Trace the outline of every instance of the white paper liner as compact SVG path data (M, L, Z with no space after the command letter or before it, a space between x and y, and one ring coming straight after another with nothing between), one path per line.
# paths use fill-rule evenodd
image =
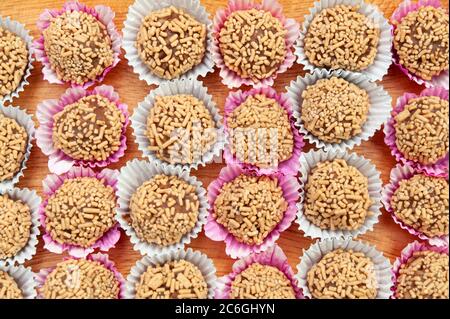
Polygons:
M142 21L150 12L171 6L182 9L187 13L191 15L198 21L206 25L207 29L206 44L206 49L202 62L176 79L196 79L200 76L205 77L209 72L213 72L214 68L214 64L211 51L212 41L212 23L209 18L209 14L201 4L199 0L165 0L161 1L143 0L136 0L129 8L127 17L124 23L123 36L123 47L126 52L125 56L134 72L138 74L140 80L145 80L149 86L153 84L159 85L168 81L155 75L141 59L139 56L138 51L135 45L137 37Z
M321 148L326 151L333 150L339 150L343 151L359 145L364 141L369 140L382 125L387 121L390 116L392 98L384 88L380 85L370 82L366 76L345 71L328 71L324 69L320 69L311 74L307 74L303 77L300 76L287 87L287 93L294 107L293 115L300 132L309 143L314 144L317 148ZM302 123L301 114L303 101L302 92L309 86L315 84L318 80L332 77L334 76L344 79L349 82L354 84L368 93L370 106L366 121L362 127L362 132L350 139L337 143L330 143L323 141L315 136L306 129Z
M34 273L32 272L30 267L26 268L22 265L18 266L0 266L0 270L4 271L13 277L19 288L22 291L23 299L35 299L37 295L36 288L37 285L34 279Z
M26 148L24 158L22 162L20 170L14 175L12 179L0 182L0 192L9 189L13 188L15 184L19 181L20 177L24 175L23 171L27 168L26 163L30 156L32 146L32 142L34 138L35 128L32 116L25 111L15 106L3 106L3 102L0 102L0 112L5 116L15 120L20 125L25 128L28 136L28 139Z
M30 228L30 235L27 243L16 255L10 258L4 259L0 259L0 265L7 265L22 264L26 261L31 259L36 253L36 247L38 243L38 237L40 233L39 226L40 226L39 215L39 207L41 203L41 199L35 190L31 190L27 188L20 189L18 188L13 188L13 189L2 191L0 191L0 194L8 194L9 198L13 200L19 200L28 206L30 210L32 224Z
M149 140L145 133L147 129L147 119L151 109L154 104L156 96L164 96L182 94L186 94L191 95L204 102L206 109L210 112L211 116L215 123L217 137L216 141L212 146L202 157L200 161L189 164L174 164L173 166L185 169L197 169L199 165L204 166L208 163L221 154L226 142L222 118L219 114L215 103L202 82L192 79L185 80L174 80L163 83L156 89L151 91L146 97L144 101L140 102L135 109L131 118L131 126L133 129L133 134L138 145L138 148L149 161L158 164L167 164L166 162L159 159L153 151L147 150L150 145Z
M297 207L298 209L296 222L299 224L299 229L303 231L306 237L323 239L334 238L341 238L346 239L360 235L372 230L375 224L378 223L379 216L381 215L381 194L382 182L380 178L380 174L377 170L375 165L369 160L354 153L350 153L339 151L332 151L326 152L319 150L301 154L300 160L300 171L299 180L303 186L300 190L300 198ZM344 159L350 165L358 169L364 176L368 178L368 187L369 195L373 203L368 210L372 212L372 216L367 216L363 224L357 230L325 230L320 228L309 221L304 214L305 187L310 172L318 163L334 159Z
M298 273L296 275L300 287L307 298L312 298L307 282L307 274L311 267L320 261L325 254L340 248L347 250L352 250L355 252L362 252L367 257L371 259L374 265L374 269L378 288L376 299L389 299L392 294L391 288L393 285L392 270L390 261L380 252L373 246L361 241L356 241L349 239L340 239L334 238L319 241L312 245L306 250L304 248L301 261L297 266Z
M206 221L209 205L206 195L206 191L203 187L201 182L195 177L189 175L189 171L183 170L179 167L163 164L157 164L135 159L129 162L121 169L118 181L118 189L117 193L119 206L117 210L116 219L129 237L134 249L138 251L143 255L153 255L167 253L182 249L191 242L191 240L197 237ZM173 176L177 176L196 188L196 193L199 200L199 212L197 222L191 231L183 236L178 243L166 246L162 246L145 242L139 238L131 224L126 220L130 218L129 203L132 196L138 188L146 181L150 179L157 174L161 174Z
M314 2L314 7L309 10L309 14L305 15L299 38L295 46L295 53L298 57L297 62L303 65L304 70L311 72L316 69L322 69L324 68L317 67L310 63L304 52L304 39L306 36L308 28L314 17L324 9L342 4L356 6L360 6L358 12L363 14L379 26L380 32L380 38L377 49L377 53L373 63L364 70L357 72L352 72L358 74L364 74L372 81L382 80L383 76L387 74L392 61L392 54L391 50L392 42L392 36L391 31L392 27L377 6L373 4L368 4L361 0L322 0Z
M216 286L216 270L212 260L206 255L198 251L194 251L190 248L186 250L172 251L161 255L153 256L145 256L136 263L136 265L131 268L130 273L127 278L125 293L124 295L125 299L135 299L136 289L137 282L139 283L141 275L147 270L149 266L153 267L157 265L161 265L168 262L183 259L195 265L201 272L207 284L208 290L208 299L213 299Z
M0 102L4 102L8 101L11 102L14 98L18 98L20 92L24 91L24 87L30 83L27 80L31 73L31 70L34 68L32 64L34 60L32 47L33 39L30 35L29 31L25 27L24 25L16 21L10 19L10 17L6 17L4 18L0 16L0 27L6 29L15 34L21 38L26 42L28 53L28 63L26 68L22 79L19 85L16 90L9 94L4 97Z

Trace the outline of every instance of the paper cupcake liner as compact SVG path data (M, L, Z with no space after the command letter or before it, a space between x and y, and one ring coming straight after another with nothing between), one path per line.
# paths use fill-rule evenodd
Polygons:
M348 239L352 237L356 237L369 231L373 230L374 225L378 223L379 216L381 215L381 193L382 183L379 172L374 164L369 160L354 153L350 153L339 151L332 151L326 152L320 150L316 151L311 151L307 153L303 153L300 159L300 175L299 179L302 186L300 192L300 199L297 205L298 210L296 222L307 237L324 239L333 238L339 238ZM307 182L309 173L320 162L336 159L344 159L350 165L358 169L358 171L368 179L368 187L369 195L373 203L368 210L373 213L371 216L367 216L363 224L357 230L330 230L322 229L310 222L304 214L305 186Z
M113 86L101 85L89 91L81 88L70 88L61 96L59 100L54 99L44 100L37 107L37 117L40 125L36 131L36 143L41 149L43 153L49 157L48 166L51 173L62 174L66 172L74 166L104 167L112 163L118 162L124 154L127 147L126 142L126 129L129 123L128 114L128 108L126 104L120 103L119 96L114 90ZM116 106L125 117L125 121L123 125L119 149L105 160L99 161L90 161L73 159L55 146L53 140L53 136L54 116L61 111L68 105L76 102L80 99L87 96L97 94L103 96L116 105Z
M312 245L307 250L303 250L303 254L301 258L301 262L297 265L297 272L296 277L302 290L304 295L308 298L312 298L307 282L307 274L312 267L322 259L324 255L337 249L351 250L362 253L373 262L378 289L376 299L389 299L392 294L391 287L393 286L392 277L392 270L390 261L380 252L373 246L361 241L356 241L349 239L340 239L335 238L331 239L326 239L318 241Z
M220 75L222 79L222 83L230 88L237 88L243 85L246 85L255 87L272 86L278 74L286 72L294 63L296 58L293 52L293 46L299 35L299 24L293 19L287 19L282 12L282 6L275 0L262 0L262 3L259 3L254 0L229 0L227 8L218 9L213 21L213 36L212 55L216 66L220 68ZM256 83L250 79L245 79L227 67L224 62L219 46L219 37L220 31L229 16L234 12L240 10L249 10L256 9L270 12L272 16L278 19L287 31L287 34L285 39L286 53L285 59L276 72L270 77L262 80Z
M276 244L264 252L257 254L252 254L237 261L233 264L231 273L218 279L217 284L217 288L215 294L215 299L230 299L231 286L237 275L238 275L252 264L257 263L274 267L283 273L289 280L295 292L296 299L304 299L301 289L298 286L294 273L288 262L287 257L279 246Z
M30 83L27 80L31 73L34 68L32 64L34 60L33 55L33 50L32 46L33 40L29 32L24 25L16 21L12 20L8 17L4 18L0 16L0 27L1 27L15 34L21 38L26 42L28 51L28 63L26 68L21 82L15 91L5 96L0 102L11 102L15 98L19 97L20 92L24 91L24 87Z
M392 46L393 53L392 60L395 65L411 80L415 81L418 85L424 85L429 88L437 86L439 87L443 87L448 90L449 88L449 69L443 71L438 75L434 76L431 80L427 80L423 79L419 76L412 73L404 66L400 63L399 58L394 46ZM394 38L394 32L396 28L396 23L399 23L405 16L411 12L415 11L422 7L431 6L437 8L443 7L442 6L439 0L418 0L417 2L413 2L409 0L406 0L401 3L393 13L390 19L392 24L392 34Z
M97 253L95 254L90 254L84 257L86 260L99 262L101 264L106 268L112 272L113 272L115 277L119 284L119 294L116 299L125 299L125 280L121 273L117 269L114 262L110 260L107 254ZM37 274L36 272L35 278L37 285L37 299L45 299L40 292L43 287L48 276L56 267L45 268L41 269ZM66 257L62 259L65 261L71 259L80 259L82 258Z
M299 158L304 144L303 138L299 133L294 124L293 114L294 110L288 98L285 94L279 94L273 89L269 87L261 87L263 88L252 89L244 92L240 90L234 92L230 92L226 100L224 110L225 114L224 119L224 124L225 130L228 140L228 145L230 142L229 129L227 123L228 119L232 112L244 102L249 96L253 96L258 94L262 94L277 101L277 102L283 109L287 111L293 136L294 144L292 155L290 158L279 163L277 167L260 168L252 164L243 162L237 158L235 154L232 153L230 148L226 147L224 151L224 159L227 164L236 164L241 166L246 169L254 170L263 174L270 174L275 173L278 171L283 174L296 175L298 171Z
M31 220L30 235L27 243L15 256L5 259L0 259L0 265L9 265L22 264L26 261L31 259L36 253L36 247L38 243L38 237L40 233L39 228L40 224L39 217L39 208L41 203L41 199L38 195L35 190L31 190L27 188L22 189L16 188L4 191L0 191L0 194L7 194L9 198L15 200L19 200L28 206L30 210Z
M317 67L310 63L304 52L304 40L307 34L308 28L316 14L320 13L322 10L342 4L361 7L358 12L364 15L373 21L380 28L380 38L377 49L377 53L373 63L364 70L357 72L350 72L357 74L363 74L371 81L381 80L387 73L392 61L392 54L391 49L393 36L391 32L392 27L377 6L373 4L368 4L361 0L322 0L314 2L314 7L309 10L310 13L304 17L304 22L300 34L300 36L295 46L295 53L297 57L297 62L303 65L304 70L307 71L312 72L317 69L325 69L323 68Z
M409 179L415 175L421 174L421 172L408 165L403 165L398 164L390 171L390 182L383 187L382 194L382 202L386 210L386 211L390 213L395 223L399 225L403 229L407 231L411 234L418 237L423 240L428 242L430 245L439 246L449 246L449 235L430 237L412 227L407 225L395 215L395 213L391 205L391 201L392 197L399 186L400 181ZM426 176L443 177L441 176L437 176L423 172ZM448 175L444 177L448 179Z
M317 147L325 150L344 151L359 145L364 141L369 140L375 133L388 120L391 109L392 98L384 88L380 85L370 82L366 76L345 71L328 71L324 69L315 70L313 74L307 74L303 77L298 76L296 81L292 81L287 88L287 94L294 106L294 111L293 115L299 128L300 132L309 142ZM307 130L304 126L301 117L302 104L303 104L302 92L309 86L314 85L318 80L330 78L334 76L343 79L355 85L364 90L368 93L370 106L366 120L362 127L362 132L350 139L337 143L329 143L321 140Z
M120 60L119 56L121 52L121 48L122 42L121 37L115 26L114 21L115 14L110 7L100 5L90 8L76 1L69 1L64 4L62 9L45 9L37 21L37 26L41 34L39 38L33 42L33 46L36 59L43 64L42 72L44 76L44 79L53 84L60 84L69 83L73 87L78 87L87 88L98 82L102 82L108 72L116 66ZM52 20L66 12L67 11L79 11L84 12L93 16L106 27L108 34L111 39L111 44L113 52L113 63L103 71L103 73L94 80L90 80L80 85L76 83L68 81L63 81L58 78L56 72L51 67L49 59L45 51L43 31L48 28Z
M39 210L39 217L44 230L43 238L44 242L44 248L51 252L60 254L67 250L69 255L78 258L83 258L94 251L96 249L103 251L107 251L115 246L120 237L120 231L117 224L104 233L102 237L89 247L85 248L76 245L68 244L61 244L54 240L45 228L46 215L45 210L50 196L54 194L66 179L72 179L80 177L92 177L103 181L105 185L110 186L117 192L117 185L118 171L109 169L104 169L99 172L94 172L92 169L88 168L74 166L66 173L62 175L50 174L43 181L43 191L46 199L41 204Z
M117 192L119 207L116 215L116 219L129 237L134 249L138 251L143 255L153 255L166 253L182 249L191 242L191 240L197 237L206 221L209 206L206 195L206 191L203 187L201 182L195 176L190 176L188 171L183 170L179 167L174 167L170 165L152 163L135 159L129 162L121 169L118 181L118 188ZM199 199L199 212L197 222L191 231L183 236L179 242L175 244L164 246L149 243L140 239L129 221L130 213L129 205L132 195L136 192L137 188L157 174L161 174L178 177L196 188L196 193Z
M418 95L411 93L406 93L399 97L395 106L391 113L391 116L384 127L385 143L391 150L391 154L395 157L396 161L410 166L418 170L433 175L444 176L448 173L449 155L448 152L445 157L439 160L435 163L431 165L426 165L421 163L406 159L404 155L400 151L396 145L395 116L402 112L407 103L412 99L425 96L437 96L442 99L449 100L449 91L439 87L425 89Z
M36 290L36 283L34 279L34 273L32 272L30 267L25 268L23 265L17 266L0 266L0 270L5 272L9 274L14 279L22 293L24 299L35 299L37 295Z
M197 79L199 76L204 77L209 73L214 71L214 62L212 58L211 48L213 40L211 31L212 23L209 18L209 14L201 4L199 0L167 0L161 1L141 0L137 0L129 8L126 20L124 23L123 36L124 40L123 47L126 53L125 56L134 72L139 75L139 80L145 80L149 86L153 84L160 85L168 81L155 75L141 59L135 45L142 21L149 13L161 9L168 7L172 5L185 11L207 27L206 47L205 54L201 63L197 65L187 72L178 77L177 79Z
M30 156L32 146L32 142L34 138L35 128L32 116L25 111L15 106L3 106L3 102L0 102L0 112L5 116L15 120L18 124L25 128L28 136L27 146L25 151L24 158L22 162L20 170L9 180L7 180L0 182L0 191L5 191L5 190L13 188L15 184L17 184L20 178L24 175L24 171L27 167L26 164Z
M150 267L164 264L168 262L180 260L185 260L195 265L201 272L207 284L208 290L208 299L213 299L216 286L216 270L212 260L206 255L198 251L195 251L190 248L186 250L170 251L161 255L145 256L136 262L135 266L132 267L126 281L125 299L135 299L136 289L136 285L139 283L141 275Z
M222 119L218 112L217 107L211 96L202 82L191 79L186 80L176 80L164 82L156 89L151 91L146 97L144 101L140 102L131 117L131 126L133 129L133 134L140 150L144 156L148 158L150 162L158 164L167 164L166 162L159 159L153 151L147 150L150 145L149 140L145 133L147 129L147 119L154 104L156 96L165 96L181 94L186 94L191 95L202 101L209 112L216 125L217 140L209 150L202 157L200 161L189 164L173 164L173 166L189 170L193 169L197 169L199 165L204 166L208 163L212 162L214 158L219 156L226 143Z
M393 265L392 272L393 279L392 294L391 298L396 300L396 291L398 282L397 282L401 265L406 264L411 257L412 257L415 252L420 251L433 251L442 254L449 255L449 246L444 246L440 247L427 245L428 244L417 242L419 241L414 241L406 246L402 251L399 257L395 261Z
M205 235L212 240L217 241L224 241L226 246L226 254L235 259L244 257L253 253L260 253L270 248L278 239L283 231L289 228L295 218L297 210L296 205L298 198L298 194L300 186L297 180L294 176L286 175L279 173L270 174L265 176L278 178L278 185L282 188L284 198L288 203L288 207L284 214L282 219L268 235L260 245L250 245L239 241L222 225L217 222L213 217L214 204L216 199L225 183L232 181L241 174L252 175L256 173L244 169L237 165L229 165L221 169L219 177L208 185L208 199L210 206L207 222L205 226Z

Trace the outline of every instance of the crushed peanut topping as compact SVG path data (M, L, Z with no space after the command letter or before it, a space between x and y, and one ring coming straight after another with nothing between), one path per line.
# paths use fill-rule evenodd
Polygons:
M0 111L0 182L7 180L11 180L17 172L19 172L22 166L22 163L25 157L26 149L28 141L28 135L24 127L23 127L14 120L5 116Z
M324 255L321 260L312 267L307 274L307 284L310 292L313 297L319 299L375 299L377 295L377 282L373 262L362 253L349 250L337 249Z
M367 119L370 105L368 93L356 85L341 78L333 77L329 79L320 79L314 84L307 87L302 93L303 101L301 111L301 118L305 129L315 136L324 141L330 143L338 143L352 138L362 132L362 128Z
M282 219L288 205L287 201L283 198L283 192L281 188L278 184L278 178L272 178L268 176L250 176L242 174L231 181L224 184L214 203L214 209L213 216L217 222L227 228L230 233L239 241L247 244L254 245L261 244L264 240Z
M231 147L232 153L236 155L238 159L246 163L250 163L260 167L267 167L289 159L292 155L294 143L293 139L293 135L287 111L280 106L277 101L262 94L256 94L249 97L230 114L228 120L228 126L231 130Z
M285 275L285 274L275 267L267 265L263 265L259 263L255 262L238 274L231 284L230 299L295 299L295 293L290 281Z
M335 160L321 162L314 167L310 173L305 188L305 194L304 213L306 218L312 223L321 229L342 230L355 230L362 226L368 216L373 215L369 209L373 202L369 196L368 180L356 167L349 165L344 159L333 159Z
M111 155L115 153L119 148L121 144L121 137L123 126L125 121L125 117L115 104L104 97L99 95L91 95L82 98L74 103L68 105L61 111L54 116L53 139L56 148L61 149L64 153L77 160L98 161L106 160Z
M157 96L154 104L147 119L147 130L146 135L149 139L150 144L149 150L154 151L157 157L162 160L174 164L189 164L197 162L211 149L217 138L216 126L211 114L202 101L191 95L174 95L172 96Z
M50 233L51 237L60 244L70 244L83 247L89 247L104 235L115 223L114 214L115 216L116 199L114 189L110 186L105 186L102 180L91 177L77 177L79 178L66 179L53 195L49 196L48 203L45 208L46 219L45 224L46 231Z
M10 276L7 272L0 270L0 299L23 299L23 295L14 278Z
M310 63L318 67L337 69L343 69L353 71L361 71L367 68L374 62L380 37L380 31L378 26L369 18L358 12L360 6L342 5L338 5L334 7L324 9L315 16L308 28L304 41L304 52Z
M48 27L43 33L45 50L50 62L50 66L60 80L73 82L80 85L90 80L94 80L104 72L104 70L112 64L114 60L111 39L107 31L107 27L90 14L78 11L67 11L53 19Z
M136 299L206 299L208 294L208 287L204 277L198 267L191 263L185 260L169 261L163 265L149 266L145 272L141 275L139 283L136 286Z
M446 179L434 177L419 174L407 179L401 180L397 189L391 199L391 204L395 214L401 221L426 235L431 237L449 235L449 185Z
M449 17L444 8L437 8L430 6L426 6L410 12L397 24L394 34L394 46L399 57L399 62L411 72L426 80L431 80L433 76L437 75L443 71L448 69L449 65L448 55L449 49Z
M408 104L404 106L404 110L395 116L396 145L406 159L421 163L427 165L432 164L444 157L449 151L449 102L436 96L426 96L409 100Z
M20 37L6 29L0 27L0 101L6 96L14 92L19 86L25 74L25 71L28 64L28 51L26 42Z
M449 299L449 256L444 253L440 253L432 251L416 251L406 264L402 264L398 275L397 282L396 297L400 299Z
M100 262L83 259L69 259L58 264L52 272L47 277L44 284L40 290L40 292L45 299L117 299L119 295L120 285L113 271L109 270Z
M172 6L149 13L143 20L137 36L136 46L140 57L155 75L161 78L169 80L179 77L201 63L205 54L206 46L206 25L197 21L196 19L184 11Z
M29 239L32 225L30 208L20 200L14 200L9 198L7 194L0 195L0 260L10 258L16 255L19 251L25 247Z
M223 56L225 65L231 70L237 73L240 77L257 82L270 77L275 73L283 62L287 53L285 37L287 32L282 23L269 12L263 10L252 9L248 10L239 10L234 12L228 17L220 31L218 39L220 51Z
M165 246L173 244L179 243L184 235L188 234L196 225L198 218L200 205L195 186L191 185L177 176L156 175L140 186L132 196L130 202L130 209L131 223L139 238L147 242Z

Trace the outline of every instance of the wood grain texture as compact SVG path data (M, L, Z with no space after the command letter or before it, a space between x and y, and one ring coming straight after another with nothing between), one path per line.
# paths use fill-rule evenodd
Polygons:
M127 104L131 113L136 106L154 87L149 86L134 73L122 53L120 63L106 76L104 84L112 85L120 95L121 101ZM415 238L395 224L389 214L384 211L374 231L359 237L374 245L393 261L404 247ZM0 0L0 15L4 17L8 16L25 24L35 39L39 36L36 21L44 8L60 8L65 1L47 0ZM13 101L13 105L19 106L34 114L38 103L42 100L52 98L57 99L66 90L67 86L50 84L43 80L40 63L34 62L35 67L29 79L30 85L20 94L20 98ZM355 148L354 151L373 161L379 170L384 184L388 181L390 170L396 164L383 140L383 133L379 130L372 139ZM48 173L47 158L34 143L27 170L17 186L36 189L42 196L42 181ZM233 260L225 255L225 243L211 241L202 234L188 246L203 252L213 259L219 276L230 272ZM278 242L288 257L291 265L295 269L304 248L309 247L312 241L304 237L298 229L298 225L294 223L289 229L282 234ZM138 252L134 251L127 236L122 231L122 236L117 246L109 252L110 258L116 263L119 270L124 276L128 275L130 269L141 256ZM394 104L397 97L406 92L418 93L422 88L409 80L395 66L391 66L389 73L384 79L382 84L392 96ZM221 82L217 69L213 74L209 74L203 81L222 112L225 99L229 91ZM111 7L116 13L115 23L120 31L123 27L123 23L129 6L134 0L84 0L88 6L103 4ZM304 16L312 5L314 0L281 0L285 15L302 23ZM61 261L64 255L53 254L43 249L43 243L40 239L37 254L28 264L36 272L42 268L52 266ZM299 75L305 75L301 66L297 64L276 79L274 87L278 92L283 92L286 86ZM128 148L124 157L110 168L120 168L130 159L141 157L129 126L127 133ZM203 182L205 187L216 177L223 166L222 164L212 164L193 172ZM401 0L376 0L371 2L376 3L388 18ZM212 17L217 9L226 5L227 0L200 0ZM448 0L444 3L448 8Z

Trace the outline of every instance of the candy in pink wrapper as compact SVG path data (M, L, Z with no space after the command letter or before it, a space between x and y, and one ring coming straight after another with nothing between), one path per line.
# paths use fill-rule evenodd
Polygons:
M217 10L216 14L213 21L213 39L212 54L214 62L220 69L220 75L222 79L222 83L226 85L230 88L239 87L243 85L247 85L255 87L272 86L277 75L283 73L292 66L296 59L293 51L293 47L299 35L299 24L293 19L287 19L282 13L282 6L275 0L262 0L262 4L252 0L230 0L226 8ZM285 39L286 54L284 60L275 72L269 77L265 78L258 82L255 82L249 78L243 78L235 72L228 68L225 63L219 47L219 37L220 31L231 14L240 10L250 10L252 9L263 10L271 13L272 16L279 20L284 28L287 32Z
M277 167L268 167L260 168L252 164L243 162L238 159L236 155L232 153L230 147L226 147L224 153L224 157L227 164L236 164L241 166L246 169L254 170L262 174L271 174L278 171L284 174L296 175L298 170L300 154L304 143L303 139L294 125L294 121L292 116L293 108L287 96L283 94L279 94L273 89L269 87L263 87L244 92L240 90L229 94L226 100L224 110L225 114L224 119L224 125L230 143L231 130L227 124L228 120L232 112L242 104L248 97L256 95L263 95L268 98L273 99L287 112L289 119L294 143L292 155L290 158L279 163Z
M255 245L250 245L239 241L222 225L217 222L213 216L214 210L214 204L224 185L242 174L249 175L256 175L255 173L244 169L238 165L228 165L221 170L219 177L210 184L208 188L208 200L210 205L210 209L205 227L205 233L207 237L215 241L224 241L226 245L226 254L234 258L240 258L248 255L252 253L259 253L265 251L275 243L283 231L287 229L295 218L297 210L296 205L298 198L298 193L300 186L297 180L294 176L286 175L279 173L264 175L273 178L278 178L278 185L282 190L284 199L289 204L281 220L267 236L261 244Z
M45 209L48 203L48 199L52 195L60 188L66 179L74 179L80 177L92 177L102 181L105 185L113 188L116 193L117 189L117 180L119 173L117 170L105 169L99 172L95 172L89 168L74 166L66 173L62 175L51 174L46 177L43 182L43 190L45 199L42 203L39 209L40 222L44 229L43 239L44 241L44 247L51 252L60 254L67 250L69 255L78 258L82 258L93 252L96 248L102 251L107 251L115 246L120 237L120 232L117 223L103 234L103 236L92 245L86 248L70 244L62 244L53 239L50 233L46 231L46 214Z
M115 15L111 8L102 5L98 5L93 8L90 8L76 1L69 1L64 4L62 9L46 9L40 16L37 22L37 26L41 33L41 36L33 42L33 47L36 59L44 65L42 70L44 77L49 83L64 84L64 81L60 80L55 72L51 67L49 59L45 51L43 31L49 27L53 19L63 14L67 11L71 12L76 11L84 12L91 15L104 25L111 40L111 45L113 52L113 60L112 64L104 69L101 75L100 75L93 81L91 80L86 82L81 85L84 89L92 85L96 82L102 82L108 72L116 66L120 60L119 57L121 50L121 36L117 30L113 20ZM69 82L72 87L78 87L81 86L73 82Z
M38 105L37 110L37 117L40 125L36 132L37 145L41 148L42 152L49 157L48 165L50 172L57 174L63 174L69 170L74 166L87 166L92 168L99 167L105 167L111 163L117 162L124 154L127 147L126 142L126 131L129 121L128 108L126 104L120 103L119 96L114 90L112 86L102 85L90 90L86 90L82 88L70 88L61 96L59 100L53 99L45 100ZM123 115L125 119L122 124L122 128L119 148L105 160L99 161L92 161L73 159L55 146L53 140L53 136L54 118L56 114L62 112L67 105L72 104L85 97L92 95L99 95L104 97L117 106L117 107Z

